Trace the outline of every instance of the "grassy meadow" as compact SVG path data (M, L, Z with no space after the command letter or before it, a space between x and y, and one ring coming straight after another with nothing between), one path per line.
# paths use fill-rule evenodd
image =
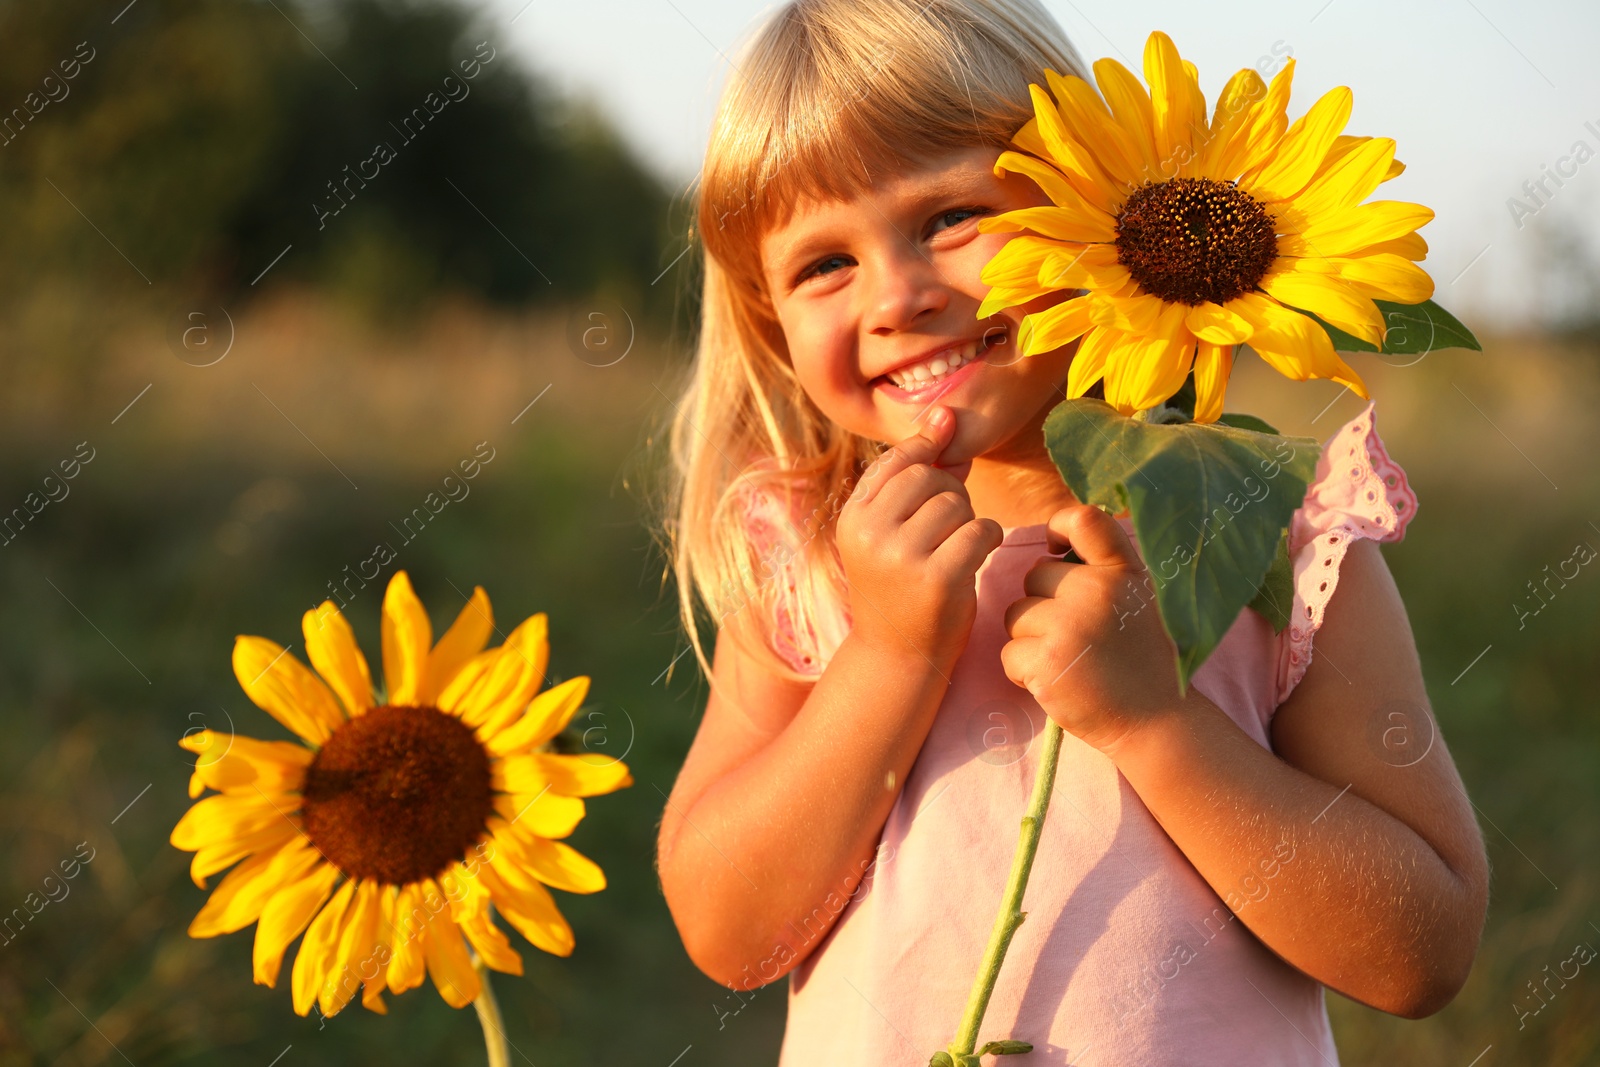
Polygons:
M22 905L63 862L93 855L38 914L0 946L0 1067L34 1064L482 1064L483 1050L473 1013L449 1009L430 986L390 999L386 1019L353 1008L330 1020L293 1015L285 976L274 991L250 983L250 932L196 942L184 930L204 899L167 835L186 807L189 757L176 742L196 726L287 736L241 694L228 661L236 633L299 643L299 616L387 543L398 557L375 582L345 586L350 621L375 664L383 580L406 568L439 630L478 583L487 588L502 632L538 610L550 614L552 677L592 676L591 701L579 721L589 748L626 755L637 784L594 801L571 843L603 864L611 886L593 897L557 894L579 942L567 961L522 948L527 976L496 979L516 1063L742 1065L774 1062L785 1016L782 985L741 1003L695 971L676 939L652 866L655 826L706 695L695 667L676 625L673 586L645 524L661 427L686 359L682 341L642 335L619 363L596 368L573 355L566 313L492 311L467 301L416 310L402 324L378 322L304 290L286 290L239 313L225 358L201 368L175 357L166 320L128 305L43 293L2 322L7 356L0 402L0 509L10 511L76 457L76 475L0 551L0 915ZM1410 611L1437 716L1476 803L1494 869L1492 909L1477 970L1456 1003L1424 1022L1397 1020L1329 996L1347 1064L1581 1064L1600 1058L1600 977L1586 971L1533 1002L1530 990L1584 941L1600 946L1595 855L1600 852L1600 738L1592 679L1600 629L1600 569L1585 567L1520 626L1516 606L1583 541L1600 548L1600 382L1593 349L1498 337L1482 353L1444 352L1405 367L1354 357L1380 401L1380 430L1420 496L1420 514L1404 542L1384 549ZM1363 406L1328 383L1289 384L1242 359L1229 405L1321 439ZM466 494L406 533L402 524L462 458L492 453Z

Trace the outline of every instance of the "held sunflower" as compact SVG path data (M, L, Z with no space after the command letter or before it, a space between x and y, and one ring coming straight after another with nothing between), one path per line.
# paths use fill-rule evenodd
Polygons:
M606 886L601 868L562 842L586 813L583 799L633 784L621 761L545 751L585 700L590 679L579 676L540 692L548 659L547 618L539 613L522 622L498 648L485 650L493 625L488 597L480 587L436 644L428 618L403 570L390 580L382 609L382 647L386 695L375 697L367 663L342 614L329 601L304 614L303 631L313 672L270 639L241 635L232 654L236 676L250 699L301 738L303 744L263 741L205 730L183 737L181 746L197 755L189 795L219 791L192 806L171 833L172 845L195 853L190 870L196 884L233 865L189 927L191 937L212 937L255 924L254 982L274 987L287 946L304 932L290 978L295 1012L334 1015L360 990L364 1006L384 1014L383 990L400 993L431 977L443 998L455 1008L474 1002L483 990L468 945L487 968L520 975L522 959L493 919L494 910L540 950L563 956L573 951L574 937L546 887L590 894Z
M1195 422L1213 422L1219 417L1236 344L1247 343L1275 369L1291 379L1330 378L1367 397L1361 377L1338 356L1320 320L1374 345L1381 344L1386 322L1374 299L1412 305L1430 299L1434 283L1418 263L1428 247L1416 230L1434 217L1426 206L1392 201L1363 202L1383 183L1401 173L1393 139L1343 136L1353 102L1349 88L1334 88L1291 125L1286 113L1294 67L1291 57L1268 86L1253 69L1241 69L1225 86L1209 121L1194 64L1183 61L1169 36L1155 31L1146 42L1144 67L1148 90L1123 65L1107 57L1093 65L1100 92L1081 79L1046 72L1051 94L1031 86L1036 115L1013 139L1019 150L1001 153L995 170L1027 175L1053 202L980 220L984 232L1030 231L1010 240L986 267L982 279L992 286L979 317L1067 289L1083 293L1024 319L1018 341L1025 356L1079 340L1065 395L1075 399L1103 377L1106 401L1125 415L1156 406L1179 391L1192 370L1195 378Z

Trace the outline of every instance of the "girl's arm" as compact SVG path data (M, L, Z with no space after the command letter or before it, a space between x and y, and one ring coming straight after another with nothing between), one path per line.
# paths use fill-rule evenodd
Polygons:
M1404 605L1375 542L1357 541L1347 552L1306 675L1272 720L1274 754L1254 741L1214 704L1193 689L1180 701L1173 681L1164 702L1150 690L1128 710L1097 707L1093 692L1048 694L1047 709L1083 730L1111 758L1180 849L1244 925L1280 957L1322 983L1372 1007L1413 1019L1433 1013L1450 1001L1464 984L1476 952L1487 905L1487 860L1469 800L1431 714ZM1142 571L1118 527L1113 534L1091 515L1078 515L1064 523L1093 543L1105 570ZM1134 645L1119 646L1114 627L1096 632L1103 657L1114 662ZM1390 744L1395 729L1411 731L1403 759ZM1155 646L1147 630L1139 639L1146 657ZM1096 583L1077 582L1084 593Z
M714 654L711 695L705 716L663 815L658 852L663 891L690 956L706 974L733 988L756 988L785 974L820 943L871 868L882 827L929 730L976 614L975 570L1002 539L994 521L975 518L962 482L932 465L954 434L953 416L937 405L928 413L928 431L890 449L865 474L840 513L837 537L851 596L852 627L815 685L790 684L772 676L723 629Z
M914 654L893 655L863 643L854 630L846 636L814 686L791 685L771 675L724 630L713 656L713 690L701 725L662 817L658 864L664 891L689 956L711 978L736 989L753 989L785 975L819 943L871 869L882 828L943 698L951 664L930 665Z
M1320 982L1374 1008L1415 1019L1438 1011L1461 990L1476 954L1487 905L1487 861L1470 802L1431 714L1406 611L1376 542L1361 540L1349 546L1305 676L1273 718L1274 756L1246 735L1218 707L1203 698L1130 734L1107 751L1170 836L1245 925L1280 956ZM1404 747L1385 746L1396 730L1410 733ZM1282 841L1288 844L1289 862L1273 863Z

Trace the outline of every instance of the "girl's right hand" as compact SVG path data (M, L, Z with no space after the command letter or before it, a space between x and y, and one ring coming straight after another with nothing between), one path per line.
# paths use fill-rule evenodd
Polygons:
M869 467L840 512L836 537L849 592L853 633L862 641L889 654L917 653L942 671L953 663L965 646L976 614L976 570L1003 539L1003 529L992 519L976 517L964 484L951 474L933 465L953 437L955 417L951 410L939 404L929 411L926 430L889 448Z

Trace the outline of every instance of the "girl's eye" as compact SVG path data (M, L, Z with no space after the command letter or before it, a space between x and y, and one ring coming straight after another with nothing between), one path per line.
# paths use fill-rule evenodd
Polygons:
M849 258L841 255L835 255L824 258L813 264L802 273L800 280L803 281L811 277L829 274L850 264Z
M986 213L985 209L975 208L962 208L945 212L935 217L930 228L931 232L938 232L943 229L952 228L973 217Z

